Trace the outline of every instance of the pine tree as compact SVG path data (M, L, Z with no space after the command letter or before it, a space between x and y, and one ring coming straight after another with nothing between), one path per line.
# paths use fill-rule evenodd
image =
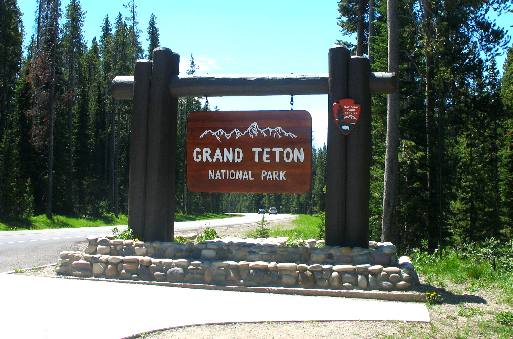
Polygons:
M65 151L56 155L56 161L62 169L62 173L58 173L56 185L59 196L57 201L61 200L62 212L69 213L78 212L74 206L77 201L77 195L84 196L81 180L79 173L86 163L77 162L75 151L77 145L83 141L76 137L84 132L76 129L85 126L76 126L80 119L79 115L84 102L80 90L83 86L84 79L82 69L82 60L86 48L83 36L83 27L84 15L79 0L71 0L66 9L61 48L63 61L61 99L57 120L64 119L66 128L57 131L58 135L59 147Z
M147 58L148 60L152 60L152 53L155 48L159 47L160 42L159 39L159 31L156 24L156 16L152 13L149 21L147 30L148 38L148 43Z
M22 31L21 14L15 0L7 0L0 2L0 60L2 60L0 67L0 218L5 217L15 217L19 215L16 210L18 203L18 197L16 191L19 185L12 180L17 180L21 174L19 151L20 128L16 110L12 100L14 96L16 88L16 80L19 74L22 54Z
M35 43L30 64L29 78L33 89L33 106L29 113L31 121L31 143L41 157L34 171L46 174L46 192L39 197L44 200L47 217L52 217L54 208L54 154L55 149L54 138L55 120L57 100L57 85L59 66L59 34L60 0L38 0L37 29ZM41 173L36 181L45 181ZM46 172L43 167L43 160L46 160ZM39 205L44 203L40 200Z

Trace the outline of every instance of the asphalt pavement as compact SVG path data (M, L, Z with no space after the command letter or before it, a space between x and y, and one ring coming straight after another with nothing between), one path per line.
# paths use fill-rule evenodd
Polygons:
M98 237L112 235L113 228L117 227L121 230L126 228L126 224L116 226L71 228L40 230L0 231L0 272L8 272L16 269L27 268L55 263L61 251L70 250L78 250L88 236ZM175 231L196 231L206 227L227 227L239 225L256 223L261 220L261 215L254 213L241 213L241 216L229 218L179 222L175 222ZM284 214L270 215L266 214L264 218L268 221L288 220L296 217L289 214Z

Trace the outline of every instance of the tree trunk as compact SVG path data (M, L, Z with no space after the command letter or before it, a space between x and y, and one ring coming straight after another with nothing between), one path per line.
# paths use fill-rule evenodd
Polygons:
M118 205L118 200L117 169L117 156L116 126L117 104L113 108L111 115L111 160L110 168L111 170L111 190L113 212L117 216L119 212Z
M365 0L359 0L358 3L358 16L357 37L357 47L356 54L357 56L361 56L363 55L364 45L364 18Z
M399 111L400 107L399 96L399 89L395 93L387 95L387 124L386 147L384 185L382 224L382 241L392 241L392 227L395 215L395 208L397 196L398 162L399 128ZM397 12L397 0L387 0L387 7L388 45L388 71L397 73L399 69L399 34Z
M372 63L371 52L371 48L373 35L373 31L374 11L374 0L369 0L369 15L368 34L368 51L367 53L370 60Z
M436 230L436 226L437 215L434 201L435 197L434 191L435 185L434 165L433 140L433 133L434 129L433 124L433 72L434 66L433 57L431 49L432 35L432 26L431 22L432 12L429 0L422 0L422 11L424 36L425 70L425 118L426 140L426 183L427 197L426 228L428 231L428 247L433 250L437 243L435 238Z

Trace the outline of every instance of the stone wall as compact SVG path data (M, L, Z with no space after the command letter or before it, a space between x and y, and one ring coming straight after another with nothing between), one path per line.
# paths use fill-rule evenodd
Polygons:
M408 290L418 283L418 277L408 257L397 258L395 245L388 243L369 242L369 249L342 247L320 247L320 242L313 240L306 241L304 245L296 247L286 246L286 238L254 239L227 239L206 241L200 244L186 243L135 242L130 240L125 240L102 238L91 238L85 252L62 252L56 268L57 274L81 277L93 277L115 279L229 285L256 286L277 286L330 289L393 290Z

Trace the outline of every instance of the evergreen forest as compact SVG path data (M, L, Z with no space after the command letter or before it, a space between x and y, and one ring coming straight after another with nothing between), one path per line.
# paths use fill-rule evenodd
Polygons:
M496 25L491 14L499 15L513 9L509 0L398 0L400 101L396 191L391 226L392 241L404 248L434 249L440 246L456 245L493 238L509 242L513 237L513 50L507 30ZM85 10L79 0L71 0L64 8L59 0L37 0L35 31L29 32L23 28L20 10L16 0L0 0L0 220L17 220L40 214L96 217L108 214L126 214L128 205L129 143L132 103L114 101L110 93L110 81L117 75L132 75L136 59L151 58L151 51L159 45L158 17L152 15L148 23L139 23L136 0L128 1L117 15L105 15L99 36L87 43L84 37ZM178 122L176 189L177 213L255 212L260 208L276 207L280 213L316 214L324 212L326 185L326 145L313 150L312 190L304 194L228 194L188 192L185 182L185 132L187 113L210 108L197 98L180 98ZM386 70L388 59L387 0L340 0L338 22L341 31L339 43L354 49L363 48L369 56L374 70ZM371 175L370 226L371 239L379 240L381 236L386 149L387 111L386 95L373 96L373 149ZM497 67L496 57L506 54L504 67ZM193 75L197 68L193 58L187 73ZM30 37L28 46L23 47L24 34ZM353 40L356 33L360 38L360 46Z

